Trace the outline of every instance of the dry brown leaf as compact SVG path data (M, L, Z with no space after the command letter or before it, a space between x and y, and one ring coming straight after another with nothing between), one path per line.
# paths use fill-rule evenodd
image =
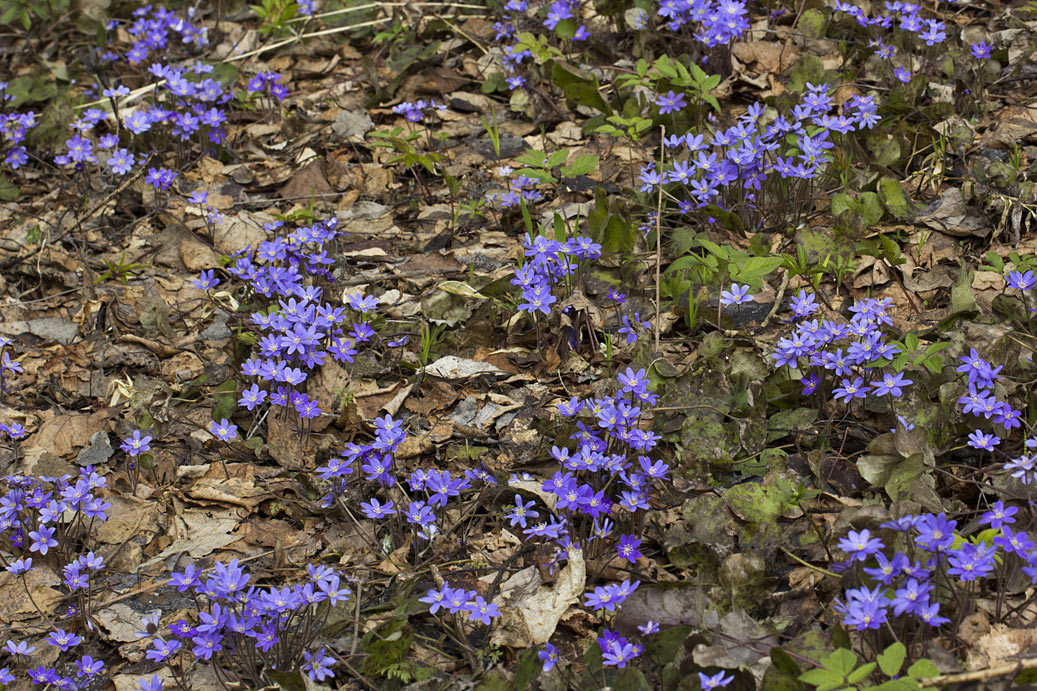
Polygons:
M529 567L513 574L502 583L500 595L494 600L502 612L500 624L492 629L491 639L495 644L523 648L544 643L550 639L563 615L570 606L578 604L586 584L586 569L581 551L570 549L565 566L561 568L554 583L550 586L544 585L537 567Z

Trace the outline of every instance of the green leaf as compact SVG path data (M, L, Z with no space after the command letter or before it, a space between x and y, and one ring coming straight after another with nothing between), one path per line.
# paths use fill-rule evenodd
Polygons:
M672 65L670 58L665 54L656 59L653 67L663 76L672 80L677 79L678 75L677 71Z
M844 686L844 679L843 675L837 673L826 669L814 669L801 674L798 679L803 682L810 684L816 687L816 691L834 691Z
M578 28L575 22L570 19L565 19L557 23L555 29L555 33L561 40L569 40L573 38Z
M823 38L825 31L825 27L827 22L826 15L817 9L812 8L805 11L801 16L797 24L797 28L804 33L814 38Z
M20 192L19 188L5 176L0 175L0 201L11 202L15 201L19 198Z
M847 211L856 211L859 207L855 200L848 193L840 192L833 196L831 202L831 213L836 217Z
M624 253L632 251L635 243L635 235L633 231L633 227L627 218L621 214L614 214L610 218L606 227L605 235L601 242L603 251L607 252Z
M550 169L557 167L565 163L570 151L562 149L553 153L547 158L546 167Z
M7 25L11 23L18 14L19 8L17 4L10 4L0 15L0 25Z
M565 177L574 177L587 175L594 171L600 158L596 155L584 155L577 157L569 167L563 168L562 173Z
M850 650L845 648L839 648L834 651L821 660L822 665L826 668L841 675L846 676L850 674L857 665L859 660L858 656Z
M863 665L847 675L847 681L851 684L856 684L864 680L871 672L875 667L877 663L871 662Z
M515 674L515 678L513 687L515 691L524 691L530 684L534 680L538 677L542 669L542 663L538 657L538 651L536 647L530 647L521 655Z
M801 674L801 670L795 660L786 652L781 648L776 646L771 649L770 655L773 665L782 673L795 678Z
M940 675L940 671L930 659L926 658L922 658L913 663L908 669L908 676L915 678L923 678L936 677Z
M736 271L732 273L731 280L735 282L749 284L755 290L759 290L762 285L762 278L771 273L782 265L784 259L779 256L771 256L767 257L751 257L739 266Z
M532 149L528 149L522 154L515 158L515 162L524 166L529 166L537 168L541 168L545 167L545 162L547 158L547 154L543 152Z
M284 691L306 691L307 687L300 671L288 671L268 670L264 673Z
M878 195L873 192L864 192L857 198L858 210L862 217L866 228L874 225L880 221L883 215L883 209L881 201Z
M612 114L612 109L599 92L600 84L595 76L583 76L574 68L556 60L551 62L551 81L563 90L566 96L578 104L593 108L605 114Z
M906 220L914 216L914 211L902 188L900 181L892 177L884 176L878 181L878 196L890 214L899 220Z

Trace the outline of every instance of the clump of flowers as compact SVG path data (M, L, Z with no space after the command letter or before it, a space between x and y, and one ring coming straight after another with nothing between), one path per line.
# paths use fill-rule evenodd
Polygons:
M324 566L308 566L308 581L294 585L259 587L250 584L251 575L234 559L203 572L192 566L172 574L170 582L180 592L190 592L200 604L196 623L181 619L168 625L164 636L157 633L157 621L142 633L142 637L152 637L152 643L146 654L147 660L168 666L180 688L191 688L190 672L197 661L210 662L222 678L253 688L262 688L275 683L266 674L271 670L285 671L302 670L311 680L322 681L335 675L331 669L336 660L323 648L314 650L314 643L332 608L347 600L351 594L338 573Z
M24 144L27 131L35 127L37 123L35 111L28 111L24 113L0 113L0 152L3 156L3 167L8 167L15 171L27 163L29 159L28 152ZM0 82L0 104L9 99L11 95L7 93L8 82Z
M667 21L665 25L670 31L677 31L688 25L695 27L694 38L708 48L729 44L733 40L738 38L749 28L748 13L745 2L741 0L719 0L715 2L708 0L660 0L657 7L656 14Z
M708 132L688 132L665 137L664 146L671 150L664 169L651 162L640 170L640 190L654 196L661 184L675 202L678 212L711 218L714 207L739 215L746 227L753 228L779 220L797 223L802 210L813 197L817 181L823 177L831 160L829 153L836 145L835 137L873 128L880 121L874 96L852 96L837 113L828 84L807 84L800 103L787 112L770 116L767 105L756 103L729 128L714 127ZM672 110L683 107L683 103L675 98L666 102Z

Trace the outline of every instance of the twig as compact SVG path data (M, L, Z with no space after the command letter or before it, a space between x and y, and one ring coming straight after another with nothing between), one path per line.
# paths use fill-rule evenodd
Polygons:
M943 675L936 677L921 678L917 680L923 688L941 688L947 685L985 681L1008 675L1014 675L1026 670L1037 669L1037 656L1020 660L1014 663L1005 663L993 666L986 669L969 672Z
M841 575L809 563L796 555L784 547L779 548L789 557L803 566L821 574L837 578L841 578Z
M663 186L660 181L659 187L655 220L656 240L655 292L655 307L656 315L654 332L655 336L655 350L660 351L661 309L661 211L663 192ZM663 171L665 154L665 125L661 125L660 155L659 172Z

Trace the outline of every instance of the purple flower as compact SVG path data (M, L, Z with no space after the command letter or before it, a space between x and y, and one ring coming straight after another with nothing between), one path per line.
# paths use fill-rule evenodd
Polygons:
M553 669L558 659L558 655L557 648L550 643L545 643L544 650L538 651L538 658L543 662L542 671L547 672Z
M531 501L524 503L520 494L515 494L515 505L510 512L505 516L513 527L517 525L523 528L527 528L527 520L539 517L539 512L532 510L535 505L536 501Z
M133 689L133 691L163 691L164 681L157 675L153 675L150 681L146 680L141 680L138 686Z
M748 294L749 289L749 285L732 284L730 290L721 291L720 305L727 306L741 304L751 301L753 296Z
M486 602L482 596L476 596L474 600L467 603L465 607L468 613L469 619L479 621L485 625L489 625L492 619L501 616L501 612L496 604Z
M976 429L968 435L968 445L974 448L981 449L988 451L993 451L995 446L999 444L1001 440L996 436L992 434L984 434L981 430Z
M19 656L27 656L35 650L35 646L28 645L25 641L21 641L16 644L13 640L8 640L3 647L3 649L12 655Z
M369 502L361 502L360 506L366 517L373 519L380 519L389 515L393 515L397 513L391 500L381 505L376 498L371 498Z
M642 635L650 635L656 633L660 630L659 624L654 621L650 620L643 625L638 625L638 629Z
M864 529L859 532L850 530L846 538L840 539L838 543L838 547L849 554L851 561L865 561L871 555L876 553L883 548L883 544L880 538L871 538L869 530Z
M121 449L130 456L133 457L150 450L150 446L151 436L141 436L140 430L134 430L133 434L129 437L123 440L121 445Z
M671 90L665 95L660 95L654 103L659 107L659 115L663 115L679 111L686 107L687 103L684 99L684 95L676 93Z
M40 526L38 530L29 532L29 536L33 541L30 547L31 551L40 553L45 556L50 548L58 545L58 541L52 537L56 529L45 526Z
M304 651L304 657L306 661L302 669L312 681L322 681L326 678L335 676L330 668L335 660L325 652L324 648L322 648L312 655L309 651Z
M219 279L214 277L214 270L203 270L200 274L199 278L192 282L192 286L205 291L208 291L215 287L220 283Z
M871 383L873 394L880 396L889 394L893 397L900 397L902 394L902 387L912 384L912 380L904 379L904 372L899 372L895 374L884 374L882 381Z
M634 563L642 556L638 549L642 541L633 535L621 535L619 543L617 547L617 551L620 557L632 563Z
M999 529L1006 524L1014 524L1016 519L1013 517L1020 510L1016 506L1006 507L1002 501L998 501L992 505L990 510L982 515L979 520L980 525L984 525L988 524L995 529Z
M920 517L915 526L919 533L915 542L931 551L936 552L947 550L955 541L954 531L958 522L952 520L948 520L943 512L938 515L926 514Z
M121 176L130 171L134 163L134 155L124 148L121 148L114 152L107 162L113 173Z
M218 423L214 421L210 423L209 431L215 436L222 441L229 441L237 437L237 426L232 424L225 418Z
M63 651L67 651L82 642L82 638L73 633L58 629L50 633L48 637L48 642L52 645L58 647Z
M809 316L819 308L813 293L807 293L805 290L801 289L796 297L792 297L791 306L793 312L796 317L805 317Z
M906 583L903 587L896 590L891 604L895 616L899 616L904 613L915 613L918 606L927 604L929 600L929 593L933 590L933 585L927 581L920 581L914 578L908 578Z
M155 662L163 662L174 654L180 649L182 645L180 641L174 640L166 641L161 638L156 638L153 642L151 648L146 651L146 658Z
M732 674L725 677L724 670L711 677L706 675L705 673L699 672L699 681L703 691L712 691L710 690L726 687L734 678Z
M1025 532L1013 532L1009 526L1001 527L1002 535L993 539L994 544L1001 546L1007 552L1013 552L1025 559L1028 552L1034 548L1034 542L1030 540Z
M938 615L940 606L939 602L933 602L927 604L918 606L915 612L916 616L930 626L935 627L939 626L943 624L950 623L950 619Z
M76 661L76 665L78 669L78 676L83 676L91 678L104 671L106 666L102 660L94 660L90 655L85 655Z
M833 393L836 400L843 400L849 402L856 398L862 398L866 397L869 387L863 384L863 377L859 376L852 382L847 378L842 379L842 386L834 389Z
M984 42L986 41L980 41L979 43L971 44L970 47L970 51L973 56L978 59L985 59L990 58L992 46Z

